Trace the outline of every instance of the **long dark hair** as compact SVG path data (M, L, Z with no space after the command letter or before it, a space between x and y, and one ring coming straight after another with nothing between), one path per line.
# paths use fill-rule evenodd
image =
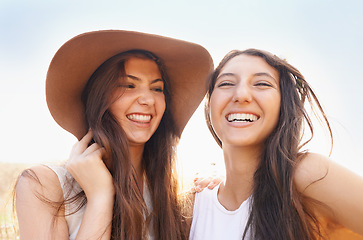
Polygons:
M94 141L106 148L106 163L113 177L116 194L113 213L112 230L112 239L142 239L146 236L151 220L153 223L153 232L156 239L185 239L185 232L177 194L178 188L175 167L175 157L173 149L177 140L177 136L174 131L174 121L170 111L170 83L162 62L152 53L140 50L134 50L116 55L105 62L93 73L84 90L82 98L85 106L88 123L94 134ZM148 210L136 180L136 175L129 156L129 148L126 135L116 119L108 109L113 101L112 93L120 78L125 77L124 63L131 57L145 58L153 60L158 66L164 83L164 91L166 106L165 112L157 129L149 141L145 144L142 161L146 179L145 183L149 187L153 204L152 213Z
M156 239L167 240L174 239L178 240L187 239L186 224L182 212L182 200L178 195L179 188L176 173L175 153L174 149L179 138L175 131L174 121L170 108L171 97L170 92L171 86L162 61L153 54L143 50L133 50L116 55L107 60L92 74L83 91L82 96L88 126L93 132L93 141L106 149L106 155L103 160L112 175L115 189L115 199L113 209L111 239L124 240L134 240L147 239L148 232L152 233ZM136 181L137 175L130 158L128 139L124 131L115 117L109 110L110 105L116 100L114 92L120 80L126 76L124 66L125 62L132 57L152 60L157 64L164 83L163 91L165 96L166 108L158 128L149 140L145 143L142 161L143 168L145 173L144 183L149 188L152 204L152 209L148 209L143 197L142 191ZM72 204L71 212L65 216L74 214L80 210L87 202L85 194L82 190L77 190L76 182L73 178L68 178L64 188L68 190L64 195L64 200L59 202L50 201L40 194L36 193L37 197L41 200L57 209L57 213L54 219L55 222L58 216L62 216L62 210L66 204ZM34 171L28 169L23 172L22 176L29 177L41 184ZM78 194L72 194L75 190Z
M230 59L243 54L260 57L279 72L279 80L281 95L281 104L279 118L277 126L266 141L259 165L255 173L250 216L244 234L244 238L249 230L253 239L266 239L287 240L293 239L306 240L322 238L321 227L317 218L312 210L311 203L315 202L297 191L293 181L295 169L298 162L302 160L306 152L301 149L310 141L314 134L313 124L304 106L307 99L313 111L325 125L329 132L332 146L333 140L331 128L326 116L313 90L298 70L287 62L268 52L255 49L248 49L244 51L233 50L226 55L209 78L208 85L207 99L205 107L205 114L208 127L218 144L222 147L222 143L211 126L209 101L213 92L216 80L222 69ZM303 142L305 123L309 127L310 137L307 141Z

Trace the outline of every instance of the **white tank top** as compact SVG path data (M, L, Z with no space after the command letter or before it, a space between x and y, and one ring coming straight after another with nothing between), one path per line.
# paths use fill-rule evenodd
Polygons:
M77 206L76 204L65 204L65 218L68 226L69 236L69 240L74 240L76 237L80 227L84 213L85 209L84 205L80 210L73 214L70 214L75 211ZM65 169L66 168L55 166L47 166L55 172L58 177L63 193L64 198L67 199L74 196L82 190L79 185L75 182L75 184L70 195L66 195L69 193L69 186L66 186L67 181L72 178L71 174Z
M217 195L219 186L212 189L214 190L205 189L201 192L196 194L193 211L193 217L189 240L222 240L226 239L231 240L241 240L248 220L250 209L250 197L241 204L239 208L233 211L229 211L222 206L218 200ZM249 240L250 238L248 232L247 232L245 240Z
M78 233L83 217L86 205L83 206L80 210L73 214L69 214L76 210L77 204L65 204L65 218L68 226L69 234L69 240L74 240ZM73 196L82 191L81 187L75 181L75 184L70 195L67 196L68 190L69 189L65 184L67 183L67 179L71 179L72 177L70 173L63 167L47 166L51 169L57 174L63 193L65 200ZM145 183L144 186L143 191L143 195L146 205L150 213L152 210L152 204L151 197L149 189ZM153 235L153 229L152 227L153 223L153 219L150 225L148 239L153 240L154 239Z

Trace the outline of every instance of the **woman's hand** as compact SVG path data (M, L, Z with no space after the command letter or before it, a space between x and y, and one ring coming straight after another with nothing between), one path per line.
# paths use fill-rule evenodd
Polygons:
M217 186L220 182L224 180L224 177L218 176L215 176L211 177L196 177L193 182L194 182L194 185L191 190L193 192L199 192L203 191L204 188L212 189Z
M91 144L93 145L88 146L93 137L92 131L90 129L89 132L78 142L74 145L71 152L70 157L66 165L66 168L78 183L85 193L88 201L89 201L97 197L114 197L114 188L113 183L112 176L101 158L105 155L105 150L101 146L96 143Z
M68 163L66 164L66 168L78 183L85 193L87 200L86 209L83 216L82 222L77 235L76 239L110 239L111 233L111 228L115 190L113 184L112 176L101 158L105 156L105 149L96 143L89 146L89 144L93 136L91 129L79 142L74 145Z

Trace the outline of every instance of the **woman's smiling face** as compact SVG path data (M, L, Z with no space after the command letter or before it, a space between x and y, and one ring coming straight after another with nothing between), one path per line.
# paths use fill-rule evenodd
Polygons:
M133 57L125 61L125 79L120 79L118 88L115 92L116 96L116 100L110 105L110 110L124 130L131 145L135 144L142 145L150 139L158 127L164 113L165 109L164 83L157 65L153 60Z
M242 146L261 146L275 128L279 118L281 97L280 95L279 76L278 71L266 63L265 60L259 57L243 54L235 57L228 61L222 69L218 76L212 93L210 99L210 112L211 122L214 130L221 141L223 146L229 145Z

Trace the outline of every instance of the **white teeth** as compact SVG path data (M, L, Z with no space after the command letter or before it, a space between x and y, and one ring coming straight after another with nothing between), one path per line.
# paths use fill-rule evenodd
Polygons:
M257 116L253 114L239 113L232 113L234 114L229 114L227 117L227 119L229 122L238 121L252 122L257 120L258 118Z
M151 117L151 115L147 115L133 114L129 114L131 115L127 115L127 118L131 120L142 121L147 122L145 121L150 121Z

